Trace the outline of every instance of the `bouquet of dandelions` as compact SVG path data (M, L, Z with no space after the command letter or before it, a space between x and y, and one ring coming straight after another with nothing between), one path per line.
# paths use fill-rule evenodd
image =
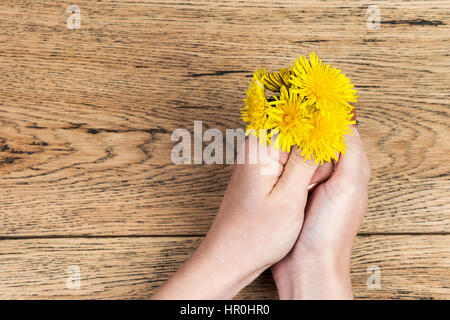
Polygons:
M275 147L284 151L290 152L292 146L296 145L306 159L314 159L316 163L330 162L337 159L339 153L344 153L346 148L344 141L344 134L352 134L349 125L356 123L353 119L353 107L350 103L356 102L358 97L349 79L340 70L322 62L313 52L309 55L309 60L301 56L296 60L294 66L287 68L281 68L279 72L267 73L265 69L257 70L254 74L247 92L245 107L241 109L241 117L247 124L246 134L252 134L258 137L262 143L272 143ZM275 93L267 98L266 89Z

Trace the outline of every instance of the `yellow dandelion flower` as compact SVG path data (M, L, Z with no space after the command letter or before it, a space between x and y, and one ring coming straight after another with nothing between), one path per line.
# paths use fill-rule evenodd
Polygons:
M246 134L250 133L254 135L258 136L259 130L264 128L267 120L267 115L266 110L268 103L265 93L265 89L263 84L266 73L265 69L261 69L254 72L253 78L250 82L250 85L247 91L247 97L248 98L244 99L245 103L245 107L241 109L241 117L244 122L248 122Z
M289 81L291 76L291 73L290 68L280 68L280 72L276 72L268 73L266 77L265 76L264 84L267 89L272 91L275 92L279 92L281 87L284 86L288 89L291 85Z
M312 52L308 59L300 57L292 68L282 68L279 72L267 73L265 69L260 69L255 72L248 88L244 107L241 111L241 118L247 123L247 132L260 137L262 143L270 142L284 151L290 152L292 147L296 145L306 159L314 159L316 163L329 162L337 158L339 153L345 153L346 148L344 136L352 133L348 125L355 124L351 111L354 107L349 103L356 102L357 98L356 92L347 77L340 70L325 64ZM267 99L265 89L280 93ZM261 130L268 130L268 134L259 134Z
M299 94L307 99L308 103L317 105L315 106L326 114L337 107L345 108L347 111L351 111L353 107L348 102L357 102L357 93L350 81L340 70L333 67L328 64L325 64L312 52L309 57L309 61L305 58L301 56L295 62L290 80L291 84L297 88Z
M336 160L339 153L345 153L346 147L344 140L344 134L352 134L349 125L356 123L352 120L352 114L341 108L337 108L330 113L332 113L331 117L326 116L322 113L318 111L311 113L310 123L311 125L307 133L302 136L302 140L298 142L298 148L301 149L301 154L307 159L315 158L315 162L323 164L324 161L331 162L332 158Z
M309 112L307 104L303 102L300 96L290 91L284 86L280 90L281 93L279 103L274 107L268 108L267 112L268 116L268 127L273 128L268 137L269 138L276 135L275 146L282 149L284 151L290 152L292 146L299 143L301 141L305 141L304 135L310 129L311 125L309 118Z

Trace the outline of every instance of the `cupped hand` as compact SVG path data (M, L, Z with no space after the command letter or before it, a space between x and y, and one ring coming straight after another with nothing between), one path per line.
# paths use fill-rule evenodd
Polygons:
M370 175L370 166L359 135L357 130L353 127L353 136L346 136L347 152L341 156L328 180L318 185L309 197L305 214L305 220L299 238L292 251L271 269L279 291L280 299L339 299L352 298L352 294L350 274L350 262L352 246L367 208L368 190L368 183Z
M201 245L186 263L162 288L154 298L217 299L231 298L267 268L281 259L293 248L302 227L308 194L308 186L318 182L329 174L330 167L324 167L319 170L312 160L306 161L295 148L289 153L280 151L271 146L263 146L254 136L249 136L240 152L241 157L245 155L244 164L237 164L215 220ZM255 150L259 149L258 156L254 158Z

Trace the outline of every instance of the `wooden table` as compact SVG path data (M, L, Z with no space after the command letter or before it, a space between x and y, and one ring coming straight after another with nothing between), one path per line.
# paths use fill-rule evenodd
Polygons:
M94 1L3 0L0 7L0 298L146 298L186 260L207 230L216 212L232 169L231 165L174 165L171 160L171 132L177 128L192 130L195 119L203 121L204 128L242 128L239 112L251 72L262 65L272 70L289 65L300 54L318 53L325 61L340 67L357 86L360 96L358 111L359 126L373 170L368 211L354 248L352 268L354 291L357 298L408 298L435 299L450 298L450 209L449 166L450 1L377 1L381 14L381 29L368 29L368 1L210 1L204 0L159 2L150 0ZM278 298L270 274L266 272L240 294L239 298ZM68 29L66 21L71 14L65 10L74 3L81 9L81 29ZM371 266L380 267L381 289L366 286Z

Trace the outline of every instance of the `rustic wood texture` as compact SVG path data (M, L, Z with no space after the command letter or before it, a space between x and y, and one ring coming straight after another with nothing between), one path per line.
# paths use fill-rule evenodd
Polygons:
M0 263L2 267L1 296L5 298L89 298L118 299L122 298L135 299L147 298L184 262L199 243L200 238L190 237L167 237L157 238L149 237L129 238L121 238L4 240L0 249ZM367 299L407 298L422 299L450 298L450 292L448 286L450 282L450 238L446 236L362 236L357 239L353 253L352 278L356 298ZM253 283L242 291L237 297L243 299L277 299L277 293L269 271L266 271ZM375 264L381 269L381 289L368 289L366 283L368 275L367 268ZM71 266L79 267L81 280L79 289L67 290L67 279L70 274L66 269Z
M173 165L170 156L172 145L169 134L178 127L192 131L194 120L202 120L205 128L242 128L239 112L251 71L263 65L270 71L289 64L300 54L308 54L313 50L326 61L340 67L352 80L361 95L357 109L359 126L373 170L368 213L361 230L354 274L356 296L363 298L449 298L448 244L450 228L449 143L450 1L376 1L381 9L381 30L369 30L366 25L368 1L178 1L162 2L145 0L93 1L4 0L0 4L0 237L0 259L7 267L0 271L0 298L37 297L144 298L187 257L194 240L175 236L201 236L206 232L217 210L232 169L229 165ZM64 289L64 268L73 259L86 266L86 286L76 294ZM365 265L372 261L381 265L386 280L381 291L365 291ZM242 293L242 298L270 298L276 296L266 274L259 282ZM66 27L67 9L73 3L81 8L81 30L70 30Z

